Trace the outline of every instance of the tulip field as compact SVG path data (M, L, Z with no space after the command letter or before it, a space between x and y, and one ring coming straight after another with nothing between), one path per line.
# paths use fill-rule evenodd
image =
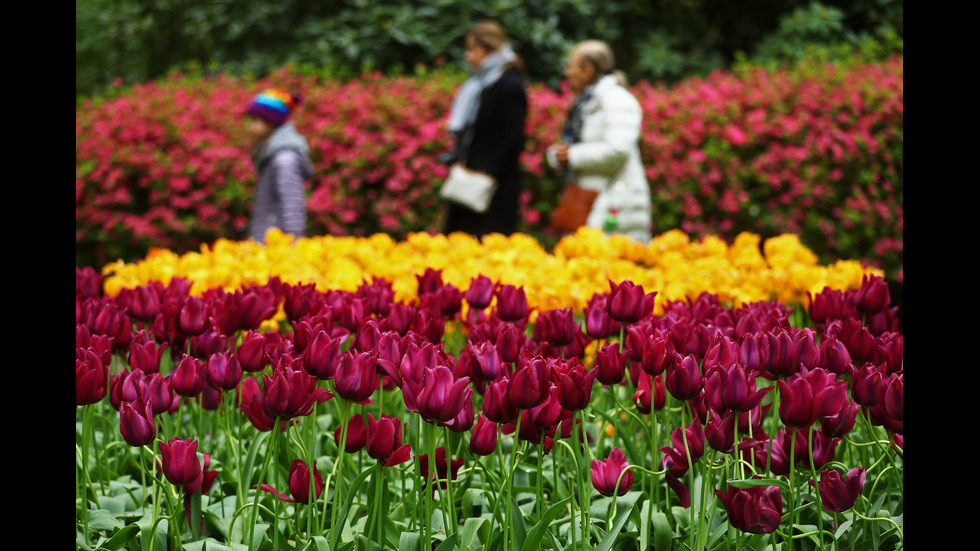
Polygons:
M290 238L272 231L265 244L220 240L185 254L155 248L142 260L76 268L76 549L505 551L558 550L888 550L904 548L903 339L899 315L881 271L846 260L824 265L794 235L694 239L674 230L643 244L583 229L547 251L530 236L412 234L400 241L387 236Z

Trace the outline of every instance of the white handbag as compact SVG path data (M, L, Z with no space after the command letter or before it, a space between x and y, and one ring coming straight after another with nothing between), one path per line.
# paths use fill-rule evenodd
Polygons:
M496 179L487 174L466 169L462 164L456 163L450 169L449 176L440 189L440 196L445 200L459 204L479 213L486 213L497 187Z

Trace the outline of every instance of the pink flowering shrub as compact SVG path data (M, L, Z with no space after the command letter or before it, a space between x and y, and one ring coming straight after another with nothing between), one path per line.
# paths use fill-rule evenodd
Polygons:
M255 177L242 127L241 111L258 90L275 85L300 93L304 98L294 115L295 124L308 139L317 173L307 201L311 234L365 235L383 231L400 237L411 231L439 231L443 208L436 192L447 171L436 159L451 146L443 124L460 77L437 72L409 78L368 74L353 82L326 80L284 69L264 79L172 77L164 81L140 85L114 99L88 101L76 108L76 264L92 264L144 255L149 246L185 251L220 237L244 237ZM861 258L900 274L903 248L903 58L846 67L818 66L783 72L720 72L667 87L640 82L631 86L645 113L641 149L653 193L655 233L678 227L690 234L732 237L742 230L767 235L794 233L823 258ZM558 139L571 94L566 87L557 92L535 83L529 87L528 142L523 158L526 190L522 198L522 230L547 240L548 211L557 202L560 179L544 163L544 150Z

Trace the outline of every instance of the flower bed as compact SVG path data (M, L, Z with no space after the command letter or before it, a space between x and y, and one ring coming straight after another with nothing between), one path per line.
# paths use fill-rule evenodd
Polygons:
M805 317L777 300L730 302L708 291L688 300L658 300L659 291L627 279L612 279L589 297L580 314L567 304L534 307L522 285L501 282L477 270L459 287L442 278L450 269L417 271L411 292L377 276L352 289L329 289L277 277L235 288L208 287L195 294L200 275L119 286L112 297L103 292L104 285L130 266L120 266L108 279L91 269L76 268L76 534L80 545L207 549L225 547L430 549L551 548L763 548L767 545L897 547L903 543L903 343L885 282L869 274L853 289L824 288L809 300ZM556 257L606 261L650 254L631 247L603 253L589 247L591 235L578 235L557 247ZM711 241L688 243L672 233L674 259L724 248ZM807 257L801 247L772 246L765 249L768 264L783 250L784 267ZM435 236L412 243L446 254ZM502 264L489 250L483 268ZM216 262L214 274L231 272Z
M394 79L371 74L344 84L283 70L258 81L221 76L207 79L175 76L165 81L136 86L113 99L87 101L76 109L76 264L89 265L144 256L151 246L186 252L222 237L243 237L254 178L241 125L241 108L258 90L274 84L300 92L306 99L294 115L298 127L310 140L317 176L308 199L311 234L367 236L381 231L402 238L413 232L439 230L442 216L437 191L447 172L435 159L450 146L443 124L458 77L436 73ZM645 110L641 150L653 193L656 233L676 228L694 236L716 235L730 241L743 230L768 237L793 232L826 262L837 258L870 259L900 281L903 246L903 58L881 63L806 67L790 72L721 72L666 88L639 81L631 88ZM522 159L527 175L522 209L523 231L544 239L547 214L557 201L559 178L545 170L543 152L557 137L571 94L534 85L529 88L528 146Z

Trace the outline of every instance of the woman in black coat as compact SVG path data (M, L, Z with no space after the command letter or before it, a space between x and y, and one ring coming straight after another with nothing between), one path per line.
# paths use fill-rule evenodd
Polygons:
M491 175L499 184L487 211L482 214L449 202L444 233L460 231L479 237L494 232L509 235L517 230L519 218L519 201L522 188L522 171L520 165L520 155L525 146L525 125L527 110L527 97L522 77L520 60L509 46L503 29L495 22L480 22L466 34L466 60L473 66L472 76L460 87L450 112L449 129L456 137L456 148L444 160L450 164L463 159L467 168Z

